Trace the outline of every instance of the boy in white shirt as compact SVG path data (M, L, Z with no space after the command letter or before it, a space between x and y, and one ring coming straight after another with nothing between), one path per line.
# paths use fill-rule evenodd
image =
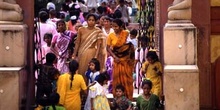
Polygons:
M132 29L130 32L130 34L128 38L127 39L127 43L131 42L134 46L134 48L135 50L138 46L138 42L136 37L138 33L139 32L135 29Z

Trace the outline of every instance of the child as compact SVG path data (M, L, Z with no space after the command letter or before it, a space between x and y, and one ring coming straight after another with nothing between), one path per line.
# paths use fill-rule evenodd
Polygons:
M37 90L36 97L37 103L44 106L44 105L48 105L46 103L49 96L53 91L56 91L56 82L59 76L59 71L53 66L53 62L56 60L56 56L52 53L48 53L46 56L46 63L42 65L40 65L40 72L38 76L37 83ZM41 102L43 103L40 103Z
M59 93L60 97L59 104L63 105L67 110L81 110L81 100L80 93L81 93L85 92L83 93L87 94L87 89L86 84L84 80L82 75L78 73L79 63L75 60L71 60L69 63L69 68L70 72L62 74L59 78L57 82L57 93Z
M137 100L136 105L138 109L139 110L157 110L159 107L160 103L159 99L157 95L151 94L152 84L153 83L149 80L144 80L142 83L143 94L142 94L139 96L138 96Z
M141 70L142 64L146 61L146 57L145 57L147 54L148 50L147 45L148 41L147 37L140 37L138 38L139 44L138 42L139 46L140 47L136 48L135 53L135 87L136 87L138 88L138 92L139 94L139 87L142 80L142 75Z
M92 58L90 62L89 63L89 68L87 72L86 71L86 76L88 79L88 85L91 85L95 80L96 78L97 80L97 76L101 73L99 72L100 70L100 63L99 62L96 58Z
M145 61L142 67L142 73L145 74L146 78L151 80L153 84L151 91L151 92L159 97L160 97L160 96L162 92L161 87L162 89L161 85L162 87L162 66L157 55L156 51L149 51L147 54L146 59L147 57L147 61Z
M58 105L60 97L58 93L55 92L53 93L49 96L49 101L50 105L43 108L42 110L67 110L62 106Z
M51 47L52 35L53 37L52 33L48 33L44 34L44 35L43 39L44 37L44 42L46 42L46 44L42 46L42 59L43 61L41 62L45 63L46 62L45 58L47 53L54 53L56 56L56 52L54 48L53 50Z
M124 96L124 94L125 88L121 85L117 85L115 89L116 93L116 97L114 98L112 104L111 105L112 109L117 110L132 110L132 103L129 99Z
M91 100L87 100L87 102L86 102L84 110L110 110L110 108L107 97L106 96L107 94L106 93L107 89L105 88L105 84L106 86L109 79L109 75L105 72L106 73L102 73L98 75L97 80L90 88L89 86L89 91L88 98L92 100L90 101ZM91 104L88 104L89 103Z
M127 43L130 42L134 45L134 49L136 49L138 46L138 42L136 38L136 37L138 33L136 29L132 29L130 32L130 35L127 39Z

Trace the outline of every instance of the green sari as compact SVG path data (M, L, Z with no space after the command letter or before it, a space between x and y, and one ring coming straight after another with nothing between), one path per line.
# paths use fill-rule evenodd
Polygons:
M159 97L153 94L152 93L149 99L147 99L142 95L138 96L136 105L138 109L139 110L157 110L159 106L160 102Z

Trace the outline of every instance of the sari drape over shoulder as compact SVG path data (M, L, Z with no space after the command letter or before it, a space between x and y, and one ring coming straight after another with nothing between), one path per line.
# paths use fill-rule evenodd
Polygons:
M152 93L149 99L146 99L144 95L143 94L139 96L138 96L137 100L136 105L138 108L138 110L159 110L157 109L159 106L160 102L159 97L153 94Z
M66 61L68 57L68 47L70 43L72 40L73 33L70 31L66 31L63 33L58 33L54 36L56 40L56 45L58 52L59 55L58 60L57 67L60 72L63 73L69 72L69 68L66 62Z
M133 100L133 81L132 74L134 66L134 48L132 44L131 43L127 44L126 45L126 41L128 34L128 32L126 31L122 31L118 37L113 33L110 34L107 41L107 45L108 45L113 49L112 52L121 60L118 63L114 61L113 66L113 84L112 82L113 88L113 93L115 96L115 88L118 84L122 84L125 88L125 96L129 98L127 99Z
M78 55L79 65L79 73L81 73L84 77L86 80L85 75L85 73L88 67L88 64L91 59L94 58L97 50L97 43L100 39L101 41L99 42L102 42L106 40L105 36L103 35L101 30L98 28L96 28L92 30L87 29L86 27L81 27L84 28L83 31L85 33L78 33L77 39L76 39L75 43L75 47L78 48L77 57ZM103 42L98 53L101 53L106 50L102 50L105 49L105 44L104 46ZM99 55L97 59L100 61L100 65L103 66L104 66L104 62L101 62L101 55ZM103 68L102 66L101 68Z

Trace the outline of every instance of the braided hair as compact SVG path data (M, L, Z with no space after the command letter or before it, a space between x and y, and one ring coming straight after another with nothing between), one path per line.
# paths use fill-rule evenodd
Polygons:
M71 60L69 64L69 69L71 74L70 81L71 79L70 86L70 90L72 87L72 82L74 78L74 74L75 76L77 69L78 71L79 66L78 62L75 60Z

